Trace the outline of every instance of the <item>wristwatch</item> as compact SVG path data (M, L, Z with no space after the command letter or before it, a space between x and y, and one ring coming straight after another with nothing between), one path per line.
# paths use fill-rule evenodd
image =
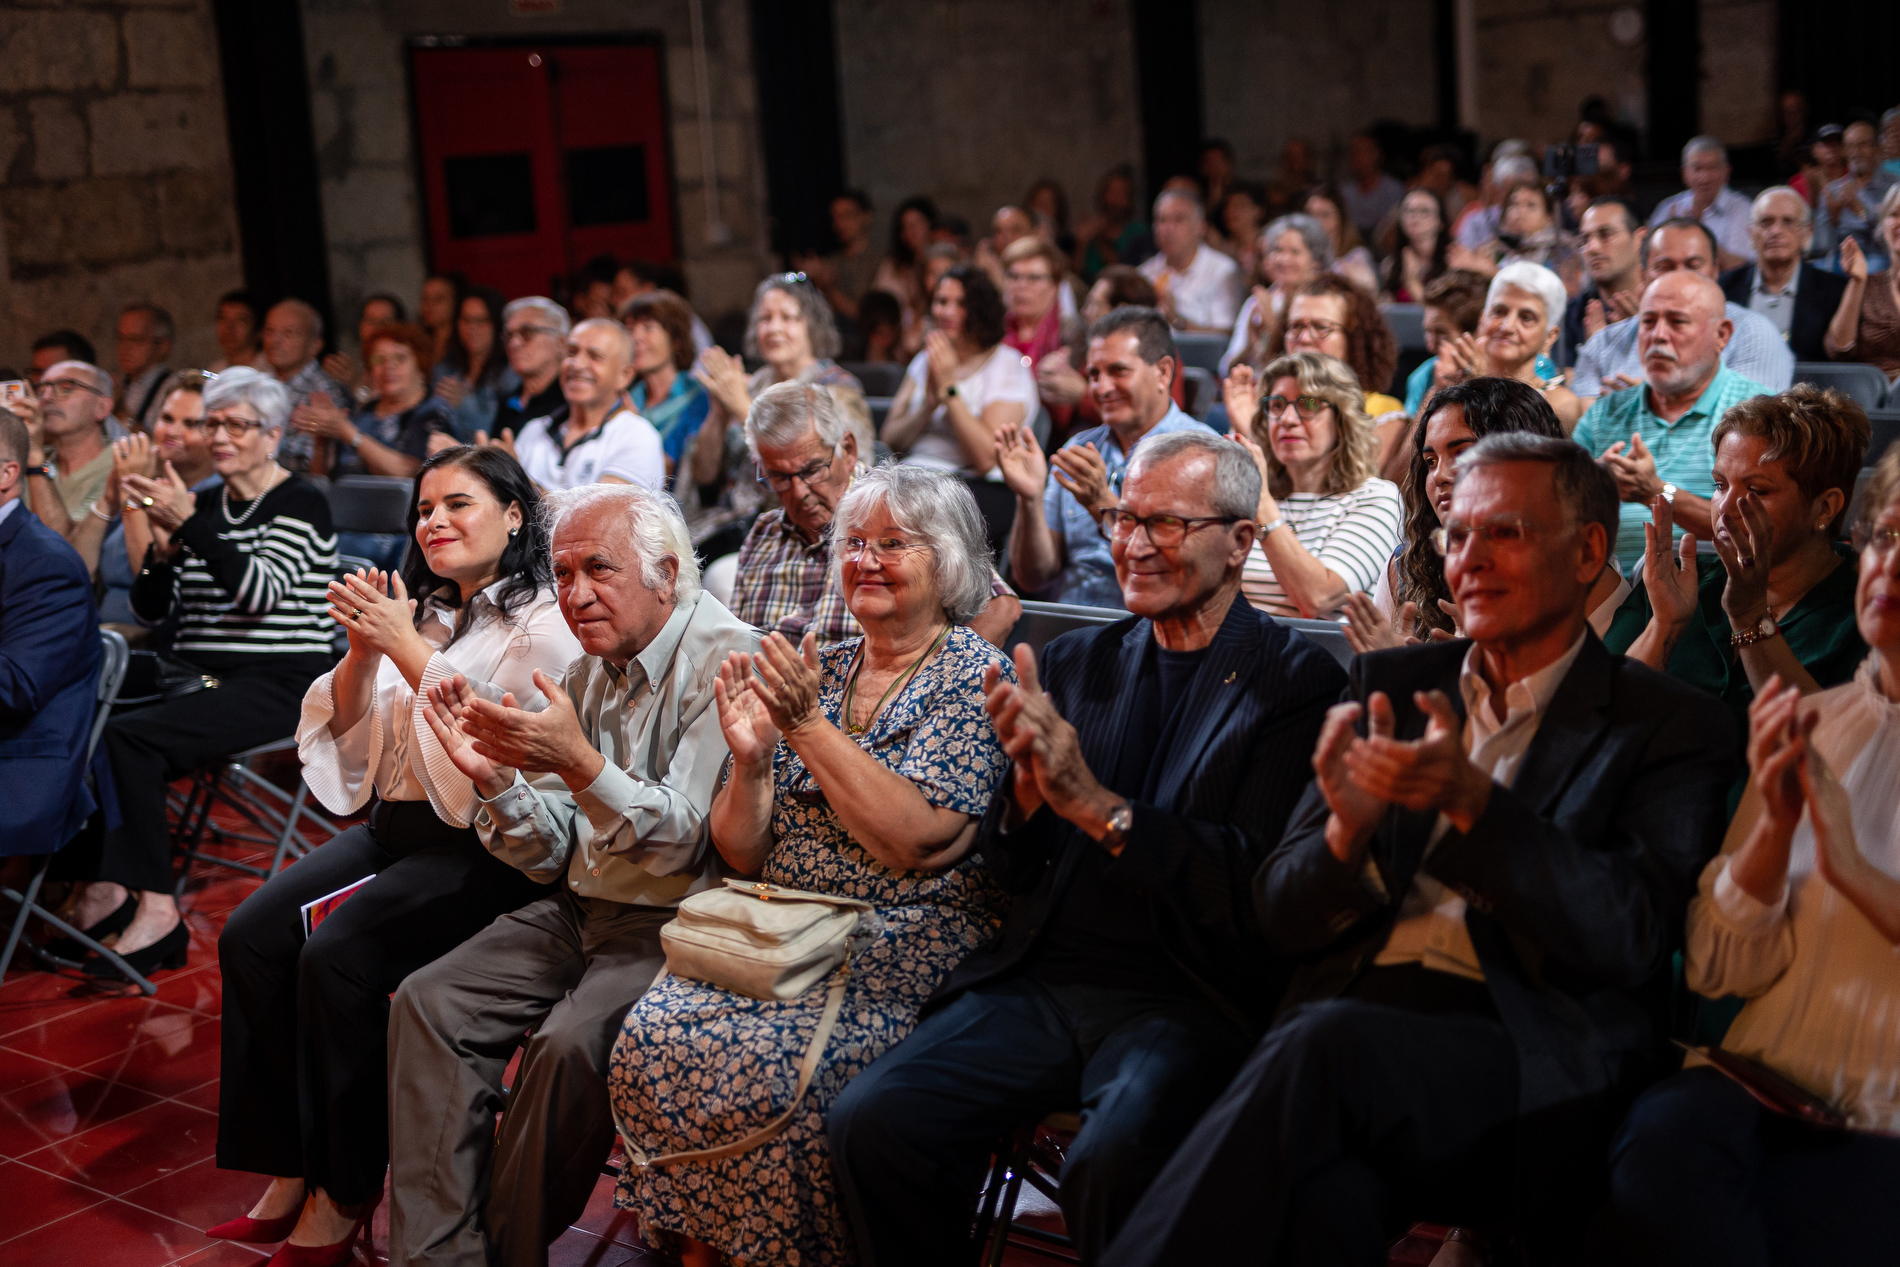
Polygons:
M1666 502L1672 505L1679 490L1673 483L1664 482L1661 487L1662 491L1662 495Z
M1107 829L1099 841L1111 854L1118 854L1127 843L1127 834L1132 828L1133 814L1131 802L1123 801L1110 813L1107 824Z
M1764 614L1756 624L1747 630L1739 632L1731 632L1731 647L1739 648L1774 638L1780 634L1779 626L1771 614Z
M50 464L26 467L24 474L28 476L38 475L50 481L56 481L58 477L57 469Z
M1286 516L1282 515L1261 526L1259 530L1259 536L1262 540L1278 529L1288 526Z

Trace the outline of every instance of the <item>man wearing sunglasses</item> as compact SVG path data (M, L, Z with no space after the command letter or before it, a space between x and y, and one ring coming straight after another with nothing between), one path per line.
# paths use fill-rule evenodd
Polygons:
M1538 1262L1553 1235L1574 1234L1602 1190L1608 1137L1637 1088L1662 1072L1672 968L1689 899L1726 826L1726 797L1739 768L1739 730L1716 699L1606 650L1587 624L1588 600L1619 524L1615 480L1573 441L1519 432L1490 435L1459 456L1454 494L1438 539L1466 638L1358 656L1345 701L1330 709L1310 765L1317 776L1253 886L1256 915L1270 945L1299 963L1273 1027L1162 1172L1102 1263L1384 1261L1383 1229L1418 1216L1508 1229L1528 1239Z
M969 1203L997 1137L1079 1105L1082 1123L1063 1168L1059 1201L1084 1263L1095 1262L1165 1159L1239 1066L1286 982L1285 970L1261 942L1251 914L1250 877L1275 844L1310 777L1310 751L1346 676L1329 654L1240 598L1242 564L1253 544L1261 475L1241 447L1199 429L1148 436L1134 449L1118 502L1102 517L1129 618L1062 635L1036 656L1017 646L1018 686L989 671L987 710L1016 767L976 837L984 866L1014 893L999 939L961 964L927 1005L918 1030L848 1087L828 1119L834 1169L843 1180L860 1250L878 1265L968 1262Z
M112 469L112 456L105 425L113 409L113 385L110 376L94 365L69 359L50 366L39 381L36 399L22 399L10 407L26 428L31 443L23 476L28 504L42 522L69 541L88 508L103 492Z

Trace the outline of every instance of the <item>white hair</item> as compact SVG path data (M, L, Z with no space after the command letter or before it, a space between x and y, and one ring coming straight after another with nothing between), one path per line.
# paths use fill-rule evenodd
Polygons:
M1751 205L1751 219L1760 215L1768 200L1776 196L1785 196L1793 199L1800 208L1800 223L1805 226L1811 224L1812 212L1806 199L1797 191L1785 184L1766 188L1755 197Z
M558 532L573 518L601 509L612 511L640 560L642 585L651 590L661 590L666 580L662 564L669 556L678 563L673 592L675 603L688 603L701 591L700 568L684 518L671 496L633 484L589 484L550 493L542 499L540 511L552 554Z
M1508 183L1519 180L1537 181L1539 174L1539 167L1531 158L1514 154L1499 159L1494 162L1492 170L1492 182L1495 187L1501 188Z
M106 371L86 361L71 359L55 363L44 371L42 379L58 371L71 371L104 399L109 407L115 393L112 379Z
M1685 166L1696 153L1714 153L1725 163L1729 160L1725 145L1716 137L1704 134L1693 137L1684 145L1681 154L1681 162Z
M1205 219L1205 207L1201 199L1194 193L1186 189L1178 188L1168 188L1161 191L1154 200L1153 206L1157 212L1163 202L1172 199L1180 200L1188 204L1196 216Z
M292 404L288 391L273 375L245 366L234 366L212 377L203 390L203 404L207 413L235 405L247 405L256 412L264 430L281 430L288 419Z
M744 423L744 439L754 462L759 462L759 443L780 447L796 444L811 429L820 441L835 456L847 431L847 421L828 388L794 378L769 387L755 398Z
M275 307L283 307L288 308L300 314L308 324L311 338L322 340L326 328L322 315L314 306L303 300L292 297L280 301Z
M939 600L952 624L968 624L990 601L993 560L982 517L970 489L955 475L917 465L897 464L873 468L856 478L836 507L832 528L833 566L842 568L847 537L880 505L900 527L929 545Z
M1128 460L1128 478L1132 478L1137 470L1191 452L1206 453L1214 459L1215 469L1212 486L1192 490L1204 494L1210 507L1220 515L1251 519L1257 514L1261 487L1260 471L1246 450L1236 442L1199 429L1151 434L1137 443Z
M559 338L565 339L571 328L570 318L566 310L549 298L538 296L529 296L514 300L504 306L501 317L504 328L515 312L530 311L540 314L544 321L555 329ZM497 331L497 338L503 334Z
M1562 322L1568 303L1568 293L1561 279L1547 267L1528 261L1519 260L1503 265L1494 277L1487 292L1485 306L1487 310L1505 288L1513 288L1535 296L1542 302L1545 310L1545 333Z

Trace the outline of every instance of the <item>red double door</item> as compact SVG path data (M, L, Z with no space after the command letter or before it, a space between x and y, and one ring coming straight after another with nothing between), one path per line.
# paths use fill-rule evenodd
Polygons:
M492 285L510 298L556 290L558 280L598 253L668 262L676 256L674 202L659 48L656 44L548 44L497 47L412 47L411 70L431 267L438 271L461 271L474 283Z

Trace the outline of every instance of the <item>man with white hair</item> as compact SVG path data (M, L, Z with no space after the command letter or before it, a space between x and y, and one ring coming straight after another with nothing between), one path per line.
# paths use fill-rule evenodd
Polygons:
M568 314L560 305L545 297L531 296L510 301L503 309L500 337L510 367L522 381L516 393L500 402L494 420L477 438L478 443L518 435L526 423L540 417L555 417L565 422L567 404L561 389L560 372L571 324Z
M1792 384L1795 356L1771 320L1733 301L1725 306L1734 333L1722 351L1722 363L1744 377L1763 385L1771 392L1785 391ZM1638 344L1638 319L1633 316L1603 328L1582 346L1571 380L1571 390L1587 404L1595 398L1640 382L1644 368ZM1705 224L1693 219L1679 218L1664 223L1649 233L1640 248L1645 288L1666 274L1679 270L1693 272L1715 281L1718 250L1714 234Z
M336 407L347 411L353 406L345 389L323 371L317 360L323 344L324 329L321 314L310 304L291 297L268 309L262 333L263 353L271 372L289 391L292 421L318 395L327 396ZM328 470L328 455L316 451L319 442L327 448L329 441L289 425L283 428L276 455L278 464L292 471Z
M1140 265L1138 271L1156 286L1158 306L1177 330L1226 335L1231 332L1244 296L1245 282L1234 259L1207 246L1204 240L1204 209L1196 196L1185 189L1166 189L1155 199L1152 230L1158 253Z
M510 440L505 430L493 443L513 453L536 484L546 491L559 491L593 483L629 483L660 491L666 488L664 445L655 427L623 403L634 374L632 338L624 325L607 318L593 318L581 322L569 332L559 375L566 409L530 421Z
M76 528L103 493L112 469L112 454L105 428L114 404L112 378L101 369L83 361L67 360L51 365L40 378L36 398L19 399L11 408L26 427L30 443L24 474L28 505L44 524L70 541ZM102 518L111 518L112 510L99 509Z
M547 1247L583 1210L615 1137L605 1082L608 1057L627 1010L663 967L659 932L683 898L721 883L706 818L728 754L714 701L714 682L729 653L758 651L758 635L703 589L686 525L668 495L637 486L596 484L553 494L545 502L559 606L584 651L559 682L536 673L541 698L524 702L458 676L429 690L425 716L456 767L474 782L481 800L474 824L487 848L531 877L558 884L552 895L508 915L402 984L392 1004L389 1044L392 1189L389 1256L395 1265L545 1267ZM503 1073L523 1033L532 1031L510 1094Z
M1751 211L1749 200L1727 187L1731 170L1725 146L1714 136L1700 135L1686 142L1681 155L1681 175L1687 190L1663 201L1652 214L1649 226L1654 230L1670 219L1687 218L1701 222L1716 239L1719 255L1715 265L1722 271L1738 267L1756 258L1749 230Z
M1615 478L1622 509L1614 553L1625 574L1643 554L1651 503L1659 497L1671 504L1676 526L1706 541L1712 537L1710 498L1714 495L1712 431L1731 405L1770 390L1723 364L1721 354L1735 331L1717 284L1697 271L1678 268L1648 285L1636 319L1644 382L1599 398L1578 424L1572 438L1604 463Z
M1823 343L1827 328L1841 307L1848 281L1840 275L1815 268L1802 262L1814 236L1811 209L1800 193L1785 185L1767 188L1753 200L1750 232L1757 262L1722 274L1719 281L1727 299L1769 319L1781 333L1797 361L1824 361L1829 358Z

